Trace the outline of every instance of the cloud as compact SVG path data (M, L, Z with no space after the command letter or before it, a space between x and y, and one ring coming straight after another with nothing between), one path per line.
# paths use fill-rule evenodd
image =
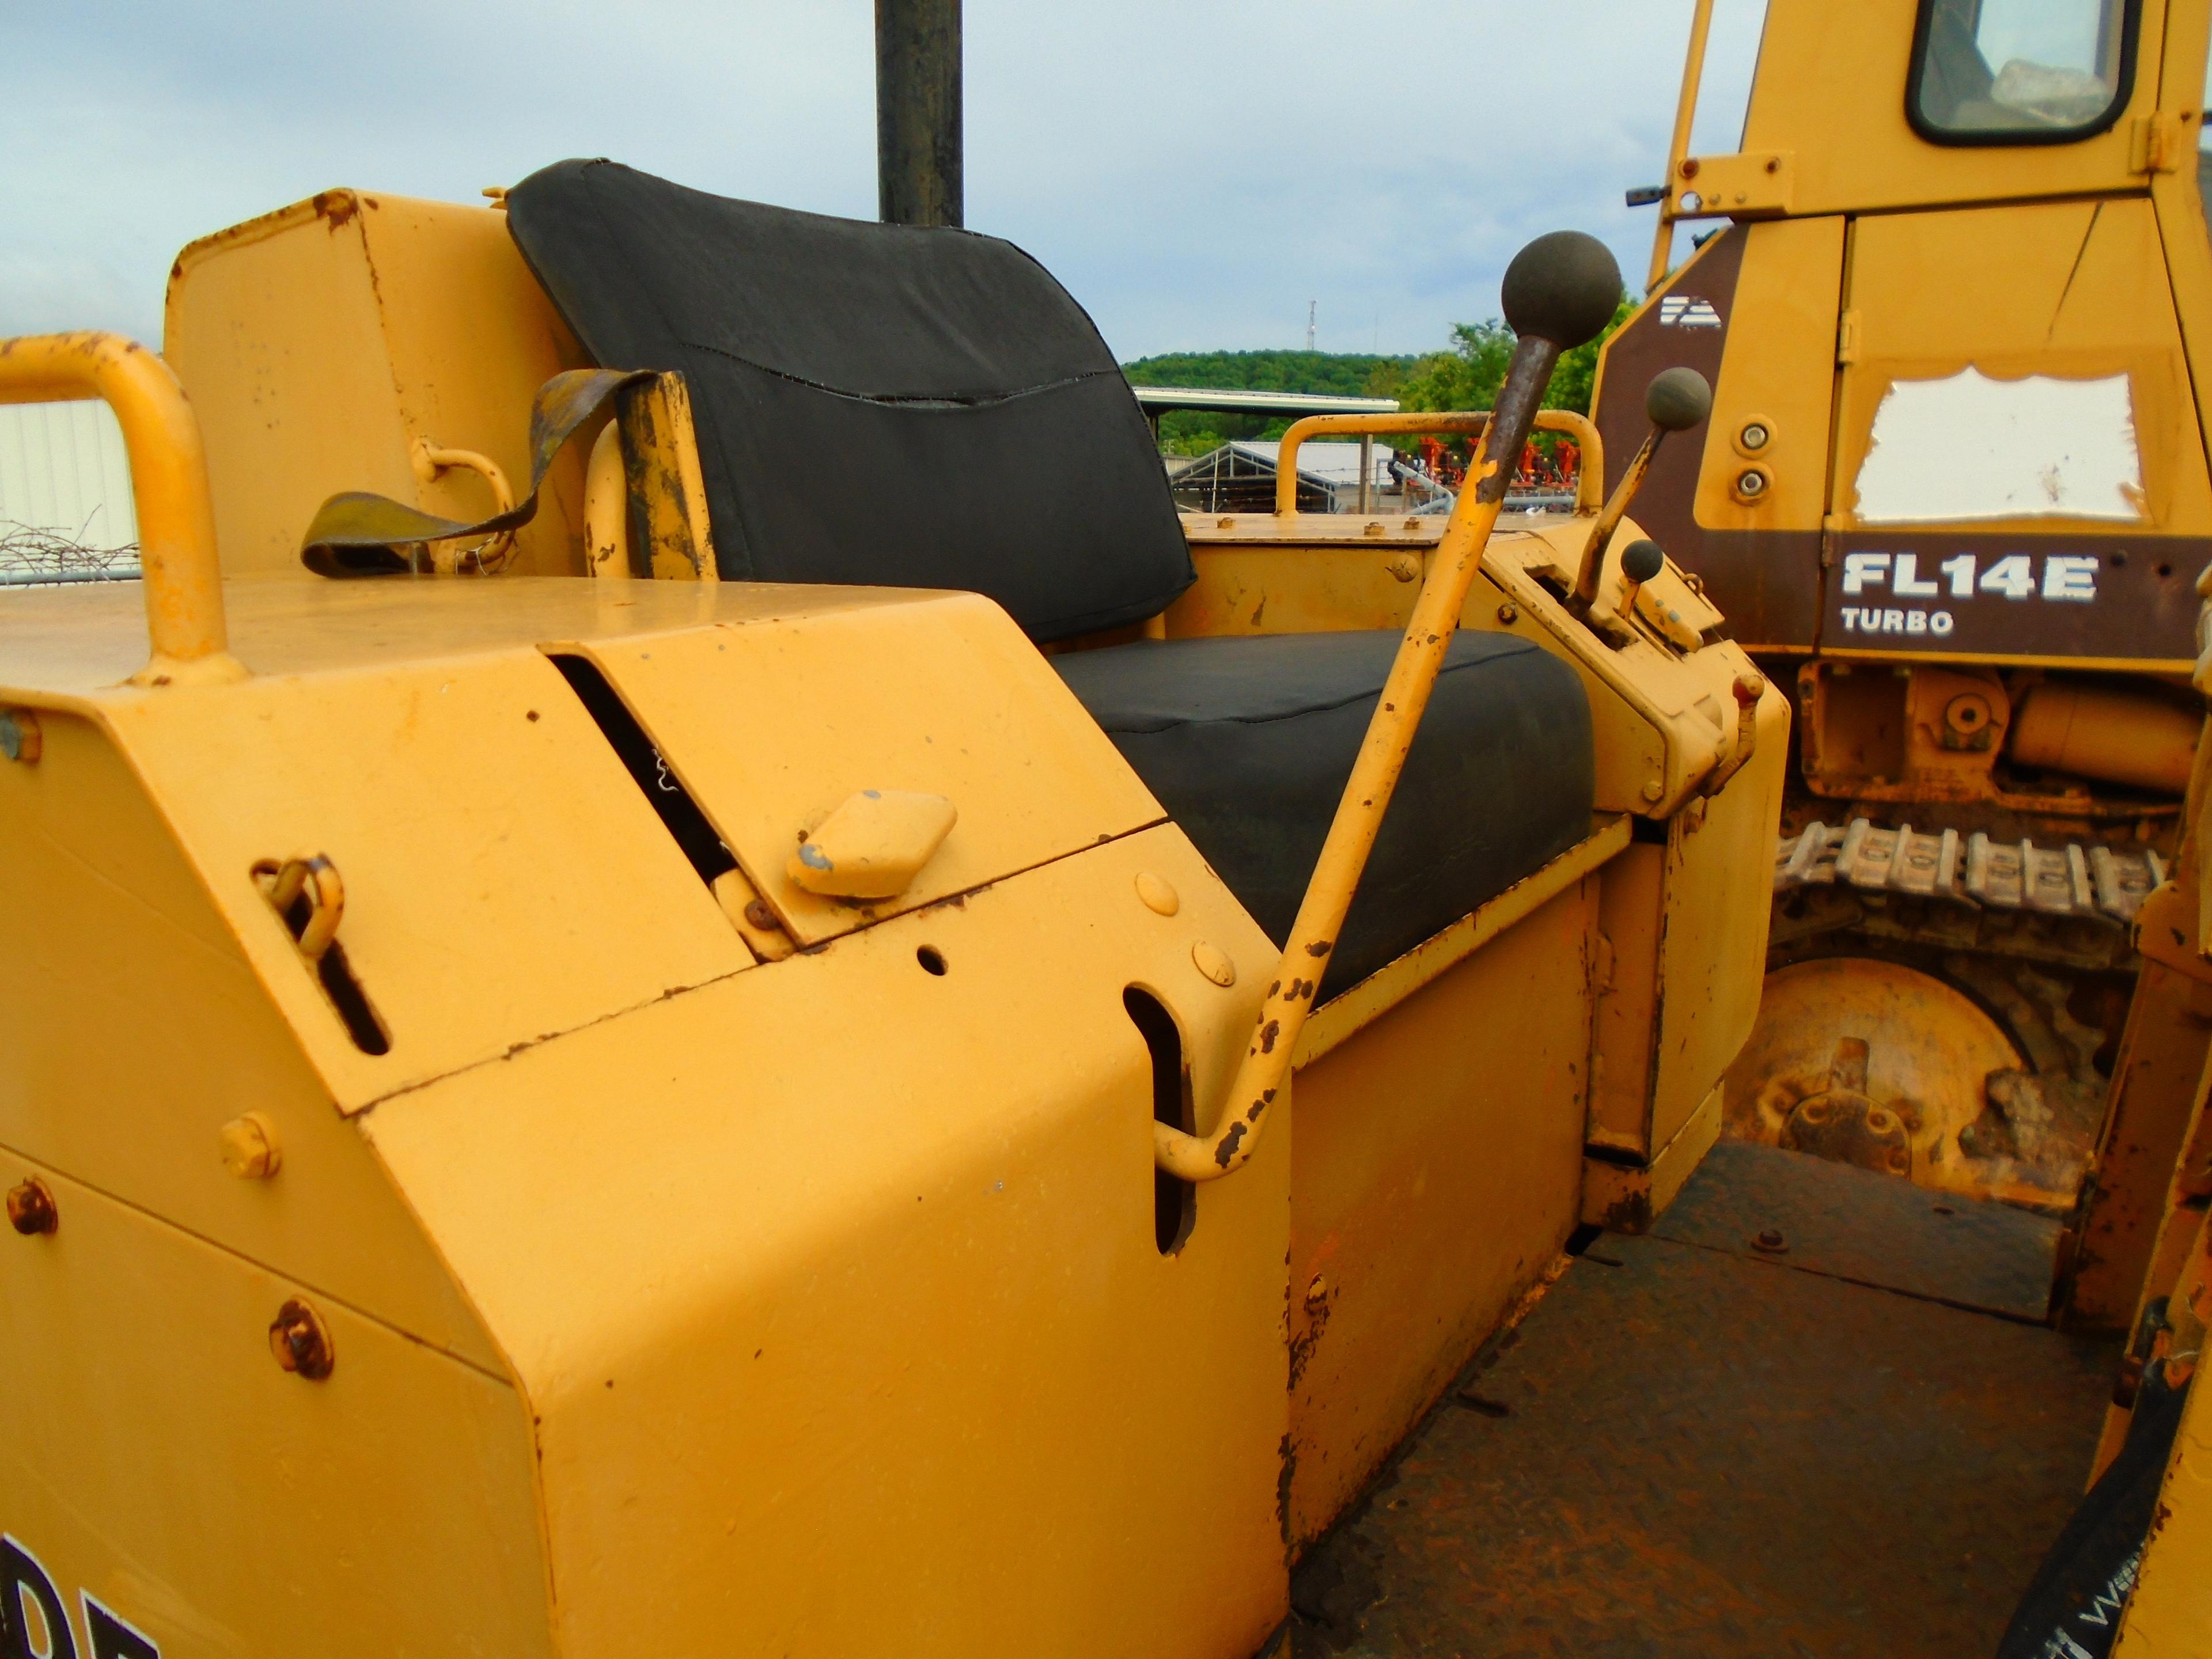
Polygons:
M1090 307L1117 353L1302 344L1310 300L1325 349L1433 349L1451 321L1494 314L1498 274L1522 240L1565 224L1603 235L1639 281L1650 234L1650 210L1626 210L1620 191L1660 174L1690 0L1593 0L1557 8L1492 0L1399 0L1355 7L1316 0L1120 0L1112 7L966 0L967 218L1031 250ZM700 188L859 217L874 211L872 9L864 0L638 0L620 8L575 0L391 1L371 7L257 0L94 1L70 7L13 7L0 25L1 333L91 325L157 337L167 264L186 240L337 184L460 201L568 155L608 155ZM1762 0L1720 0L1707 106L1739 114ZM1699 137L1705 149L1734 147L1726 130Z

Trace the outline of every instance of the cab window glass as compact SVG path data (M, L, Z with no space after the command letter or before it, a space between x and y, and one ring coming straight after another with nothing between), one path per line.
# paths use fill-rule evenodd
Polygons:
M2129 94L2138 0L1923 0L1908 108L1915 129L1936 143L2004 143L2063 142L2104 131L2115 120Z

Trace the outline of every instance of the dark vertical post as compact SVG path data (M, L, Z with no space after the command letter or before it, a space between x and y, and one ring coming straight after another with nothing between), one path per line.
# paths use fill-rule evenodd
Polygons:
M888 223L960 227L963 222L961 0L876 0L877 97L878 136L879 217Z

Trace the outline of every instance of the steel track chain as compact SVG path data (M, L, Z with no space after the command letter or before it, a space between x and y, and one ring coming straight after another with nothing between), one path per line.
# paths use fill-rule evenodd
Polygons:
M1841 826L1814 823L1778 842L1773 885L1777 893L1801 886L1832 885L1941 899L1985 908L2091 919L2124 928L2131 923L2144 897L2166 878L2166 863L2154 849L2119 850L2097 844L2036 845L2032 840L1998 841L1978 830L1962 836L1956 830L1919 834L1907 823L1892 830L1858 817Z

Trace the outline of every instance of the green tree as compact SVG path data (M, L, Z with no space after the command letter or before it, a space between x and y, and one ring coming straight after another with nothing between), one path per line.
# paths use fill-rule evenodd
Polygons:
M1494 405L1516 337L1504 323L1492 319L1481 323L1453 325L1451 349L1419 360L1398 396L1403 407L1435 411L1487 410ZM1601 337L1561 355L1542 406L1589 414L1600 347L1632 315L1636 302L1625 294Z

